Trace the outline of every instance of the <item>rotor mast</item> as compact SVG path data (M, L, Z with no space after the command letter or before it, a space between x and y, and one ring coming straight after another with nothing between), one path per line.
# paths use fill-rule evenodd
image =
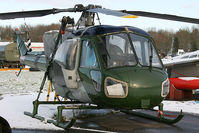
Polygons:
M94 22L95 12L90 12L87 10L98 8L102 8L101 6L97 5L91 5L91 4L87 6L84 7L82 4L78 4L77 6L76 4L74 8L78 11L83 13L82 14L78 21L77 21L76 25L78 28L83 27L93 26L95 24Z

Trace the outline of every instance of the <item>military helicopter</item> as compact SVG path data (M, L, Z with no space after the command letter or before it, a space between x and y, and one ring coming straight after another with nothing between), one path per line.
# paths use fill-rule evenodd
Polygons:
M135 27L127 26L94 25L95 16L99 20L98 12L99 13L127 18L137 18L137 15L141 16L165 19L199 24L199 20L197 19L164 14L136 11L129 11L123 10L117 11L103 8L97 5L92 5L84 6L80 4L73 7L74 8L60 9L55 9L28 11L4 13L0 13L0 19L9 19L31 17L39 17L51 14L56 14L62 12L83 12L80 18L75 25L75 21L70 17L62 17L61 24L59 31L50 31L45 33L43 37L44 45L44 53L40 52L30 52L21 37L19 29L15 32L18 49L20 53L20 59L21 63L37 69L45 71L44 77L41 84L37 99L33 103L33 113L25 112L26 116L27 115L40 120L45 120L45 118L38 115L38 108L40 104L61 104L58 108L57 120L48 120L47 123L52 123L57 126L66 129L70 128L74 124L76 119L75 116L70 120L65 123L62 119L62 111L65 109L112 109L119 110L125 113L135 115L170 124L180 121L183 117L182 110L180 113L175 119L166 118L162 112L163 110L163 106L162 101L169 92L169 82L167 74L156 49L155 44L151 36L141 29ZM71 100L56 102L50 101L40 101L39 98L46 80L47 78L49 79L57 93L62 97ZM159 106L158 117L138 112L132 111L132 109L154 109L152 107Z

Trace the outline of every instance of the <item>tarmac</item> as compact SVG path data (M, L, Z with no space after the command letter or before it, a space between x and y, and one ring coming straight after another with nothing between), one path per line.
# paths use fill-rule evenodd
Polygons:
M12 130L12 133L108 133L117 133L115 132L124 133L194 133L199 132L199 117L198 115L188 114L184 114L184 118L179 122L173 125L169 125L167 124L154 121L148 119L142 118L135 116L129 115L122 113L113 113L115 114L110 114L102 116L98 116L80 119L81 120L77 120L76 124L70 129L66 131L62 130L61 129L57 131L35 130L15 129ZM177 113L173 113L169 112L169 114L175 114Z

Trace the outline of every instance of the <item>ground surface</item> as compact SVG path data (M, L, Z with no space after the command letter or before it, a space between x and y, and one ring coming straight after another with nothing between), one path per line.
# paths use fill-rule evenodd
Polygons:
M92 132L98 133L96 132L107 133L105 132L113 133L118 132L131 133L197 133L199 130L199 125L198 127L199 120L199 116L189 115L191 114L185 114L184 118L178 123L174 125L169 125L157 122L156 122L146 119L134 116L130 116L122 113L119 113L115 114L111 114L103 116L99 116L85 119L77 121L77 123L72 128L65 132L70 133L94 133ZM63 133L66 131L60 130L47 130L42 130L44 131L38 130L23 130L15 129L14 128L13 133Z

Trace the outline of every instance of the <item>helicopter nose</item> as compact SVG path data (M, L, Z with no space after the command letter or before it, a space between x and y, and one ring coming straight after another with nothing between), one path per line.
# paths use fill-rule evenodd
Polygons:
M162 71L157 69L158 70L153 70L149 71L149 69L130 69L126 70L123 70L125 71L120 70L115 73L115 77L109 78L109 77L105 79L105 86L111 85L111 81L114 85L109 88L106 87L107 92L104 93L113 94L112 90L116 91L113 95L107 97L114 98L120 98L120 102L118 99L117 101L117 105L122 104L124 107L124 105L128 108L149 108L157 105L164 99L161 95L162 82L167 78L166 74ZM120 89L115 89L115 88L119 88Z

